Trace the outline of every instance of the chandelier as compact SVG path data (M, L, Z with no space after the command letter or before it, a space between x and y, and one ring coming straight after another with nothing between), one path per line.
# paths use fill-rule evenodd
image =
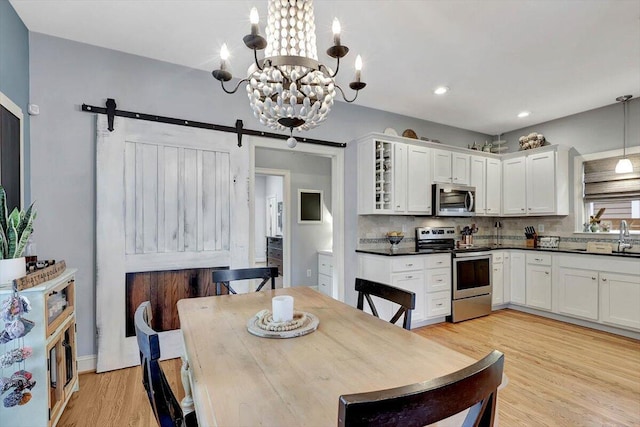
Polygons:
M229 52L225 43L220 50L220 68L212 72L213 77L220 81L222 89L229 94L235 93L242 83L246 83L246 91L255 117L264 125L276 130L290 130L291 136L286 142L292 149L297 143L293 136L293 130L308 130L317 126L327 118L338 90L346 102L351 103L357 98L358 92L367 85L361 81L362 60L358 54L355 63L355 80L348 85L356 93L352 99L347 99L343 89L334 82L340 66L340 59L346 56L350 49L340 43L340 24L336 17L333 22L333 44L326 53L336 60L335 72L318 61L313 6L312 0L269 0L266 39L259 34L259 16L255 7L250 11L251 32L243 38L244 44L254 52L254 62L248 69L247 78L243 79L231 91L225 87L225 83L233 78L229 68ZM258 59L258 50L265 50L264 59Z

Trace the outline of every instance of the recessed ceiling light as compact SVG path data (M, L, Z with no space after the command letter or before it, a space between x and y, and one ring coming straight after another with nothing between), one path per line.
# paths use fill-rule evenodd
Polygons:
M434 94L438 95L442 95L447 93L449 90L449 88L445 86L439 86L441 87L437 87L434 91Z
M532 113L528 111L523 111L521 112L516 116L519 118L523 118L527 117Z

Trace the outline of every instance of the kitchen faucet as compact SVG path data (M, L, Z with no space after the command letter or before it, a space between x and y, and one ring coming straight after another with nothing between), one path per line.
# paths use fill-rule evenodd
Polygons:
M632 244L625 241L625 238L630 236L628 225L626 221L627 220L621 220L620 225L620 235L618 243L618 252L624 252L625 249L632 248Z

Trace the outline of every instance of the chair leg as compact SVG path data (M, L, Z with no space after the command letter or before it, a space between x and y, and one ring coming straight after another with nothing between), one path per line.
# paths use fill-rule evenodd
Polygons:
M182 410L184 415L191 412L195 410L191 392L191 387L189 375L189 363L185 356L182 356L181 377L183 388L186 396L182 399L181 404Z

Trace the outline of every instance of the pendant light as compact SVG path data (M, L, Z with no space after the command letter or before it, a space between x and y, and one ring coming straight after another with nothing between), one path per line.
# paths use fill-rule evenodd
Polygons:
M632 98L632 95L625 95L616 98L616 101L622 102L623 108L623 114L624 118L623 127L623 158L618 161L615 168L615 173L620 174L633 173L633 167L631 161L626 156L626 133L627 111L627 104L628 100Z

